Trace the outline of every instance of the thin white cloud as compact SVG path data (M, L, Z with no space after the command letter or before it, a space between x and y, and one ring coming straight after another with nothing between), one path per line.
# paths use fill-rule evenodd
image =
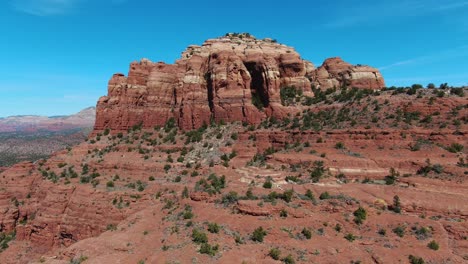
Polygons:
M81 4L87 1L91 3L91 0L11 0L11 5L15 10L26 13L31 15L40 16L62 15L71 12ZM112 4L122 4L128 0L100 0L102 1L106 1Z
M417 62L419 58L415 58L417 59L411 59L397 62L384 66L380 67L379 70L383 70L394 67L399 66L410 64Z
M379 67L379 70L383 71L392 68L405 65L425 63L425 64L430 63L438 62L438 61L468 56L468 45L463 45L465 46L461 46L435 53L429 54L422 56L405 60L399 61L383 66Z
M57 15L61 15L66 13L72 10L78 3L83 0L14 0L11 5L17 10L31 15L42 16Z
M445 0L442 4L440 0L425 0L403 1L380 1L359 5L357 5L351 1L349 6L345 6L334 14L330 14L331 21L324 24L324 27L331 28L341 28L355 26L365 24L380 22L384 20L394 19L432 14L466 8L468 7L468 1L464 0Z

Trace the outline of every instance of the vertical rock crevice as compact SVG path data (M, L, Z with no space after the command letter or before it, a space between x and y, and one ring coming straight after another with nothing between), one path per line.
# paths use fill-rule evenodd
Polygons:
M269 101L269 97L266 77L263 66L258 63L254 62L245 62L244 65L250 74L251 78L250 87L252 98L252 103L259 108L268 107L270 102Z
M214 105L213 99L214 101L214 96L212 75L211 72L207 72L205 75L205 79L207 88L207 93L208 103L211 115L211 116L214 120L215 116Z

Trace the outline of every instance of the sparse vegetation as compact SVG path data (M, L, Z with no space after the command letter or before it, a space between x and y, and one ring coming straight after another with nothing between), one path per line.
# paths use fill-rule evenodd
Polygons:
M251 240L255 242L263 242L264 240L264 238L267 234L266 230L263 229L263 227L257 227L259 228L255 229L251 236Z
M439 249L439 245L436 241L432 240L433 241L429 242L427 246L429 247L427 248L429 248L436 251Z
M353 214L355 217L354 222L359 225L362 224L367 217L367 213L365 209L363 207L359 207L358 209L353 212Z
M272 248L271 250L270 248L269 255L270 257L275 260L279 260L280 259L281 251L277 248Z

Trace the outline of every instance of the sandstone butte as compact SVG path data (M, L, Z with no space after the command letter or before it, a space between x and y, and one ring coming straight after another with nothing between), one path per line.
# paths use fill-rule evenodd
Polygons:
M303 60L293 49L270 40L258 40L246 34L232 35L207 41L201 46L190 46L175 64L153 63L147 60L132 64L127 78L119 73L110 79L108 95L98 101L95 129L86 141L70 149L57 152L48 159L17 164L0 172L0 263L273 263L466 263L468 259L467 108L467 88L427 89L385 89L383 78L377 70L366 66L352 66L338 58L328 59L318 68Z
M232 35L205 41L202 46L191 45L182 53L182 57L173 64L154 63L146 59L131 63L128 78L121 74L115 74L109 82L108 95L100 99L97 105L97 117L95 129L100 130L107 128L115 130L125 130L141 122L145 128L151 128L157 125L162 125L171 117L175 118L179 126L184 129L198 128L204 123L209 124L211 120L218 121L223 120L227 122L240 121L257 124L267 117L282 118L292 110L282 106L280 96L280 88L290 86L300 89L306 94L313 96L312 86L325 90L329 88L345 86L378 90L385 86L384 80L377 69L366 66L354 66L338 58L327 59L318 69L310 62L305 60L292 48L269 39L261 40L245 35L241 38Z

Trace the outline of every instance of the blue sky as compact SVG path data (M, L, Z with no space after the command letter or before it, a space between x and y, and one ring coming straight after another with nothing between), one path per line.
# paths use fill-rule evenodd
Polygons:
M0 4L0 117L23 114L58 115L74 113L86 107L95 105L98 97L107 94L107 81L114 72L128 73L129 62L143 58L173 63L189 44L201 44L205 39L217 37L229 32L249 32L260 38L270 37L295 48L303 57L318 66L328 57L340 56L346 61L356 64L367 64L381 69L388 86L447 82L451 85L468 85L468 0L383 0L379 1L362 0L358 2L346 0L286 1L287 2L242 0L230 1L200 1L106 0L3 0Z

